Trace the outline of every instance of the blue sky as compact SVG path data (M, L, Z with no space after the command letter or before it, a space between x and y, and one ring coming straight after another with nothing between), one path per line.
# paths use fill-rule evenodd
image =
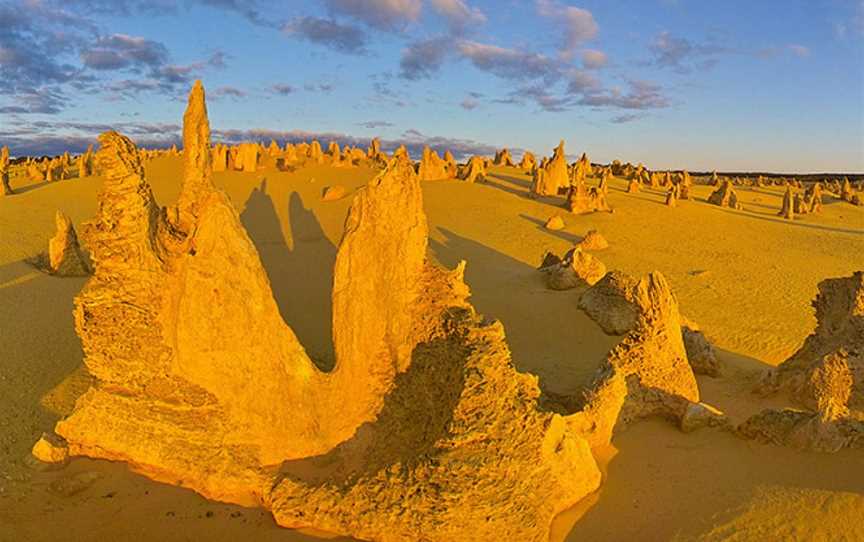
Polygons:
M553 0L321 0L269 2L242 0L0 0L0 145L7 143L15 154L79 150L110 126L149 146L177 141L185 94L195 77L204 80L215 139L296 139L314 135L362 144L375 135L392 144L430 145L460 154L488 153L501 146L548 154L562 137L571 156L586 151L594 161L640 161L652 168L673 168L796 172L864 171L864 0L707 1L703 0L589 0L576 3Z

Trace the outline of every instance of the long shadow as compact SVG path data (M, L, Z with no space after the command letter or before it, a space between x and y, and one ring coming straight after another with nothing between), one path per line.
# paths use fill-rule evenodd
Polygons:
M589 385L595 371L610 349L621 339L608 336L578 308L578 295L573 291L553 291L546 288L541 275L536 268L452 231L438 227L446 239L443 243L430 239L429 246L436 259L447 268L454 268L462 259L467 261L465 280L471 290L471 302L479 313L503 322L516 369L538 375L542 390L559 395L577 395ZM537 265L543 254L537 254Z
M43 181L38 183L37 183L20 187L16 187L12 184L13 195L17 195L26 193L31 191L36 190L50 184L55 184L63 181Z
M715 206L719 210L730 213L755 219L805 228L864 236L864 228L858 230L832 227L806 223L779 218L766 216L746 211L746 203L744 211ZM700 201L707 203L707 200L700 198Z
M490 174L486 176L485 181L482 183L498 189L520 197L528 197L528 192L524 190L518 189L501 182L496 182L501 180Z
M581 241L583 237L559 230L558 231L546 229L544 221L520 212L519 217L534 224L538 230L541 230L545 233L557 237L570 243L575 244Z
M240 215L240 219L257 249L270 282L273 293L283 319L293 330L316 365L322 370L330 371L335 363L332 342L332 308L331 297L333 268L336 256L336 248L328 239L313 212L304 206L300 195L296 191L290 194L288 204L291 246L287 243L272 197L267 193L266 178L258 188L253 189Z
M517 177L509 175L505 175L500 173L490 173L489 176L493 176L507 182L514 184L523 188L527 190L530 189L531 181Z
M79 340L74 330L72 312L73 300L86 281L86 277L61 278L48 275L37 270L23 260L0 266L0 370L0 417L10 421L2 424L4 436L0 438L0 470L7 472L19 468L21 458L25 457L42 432L51 432L58 418L69 413L78 395L87 389L86 373L83 369L83 354Z
M353 437L324 455L289 461L282 464L280 470L282 476L314 485L325 483L344 486L396 464L408 465L432 453L436 442L445 436L464 387L464 364L470 352L463 336L436 338L416 346L413 351L411 363L406 371L396 376L392 390L385 396L382 408L375 420L361 425Z

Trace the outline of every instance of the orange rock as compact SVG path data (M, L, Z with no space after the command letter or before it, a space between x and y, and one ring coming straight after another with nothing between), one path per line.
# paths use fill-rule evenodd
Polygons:
M56 235L50 239L48 252L50 271L54 274L60 276L83 276L88 275L90 271L79 245L77 236L70 219L58 210L55 215Z
M346 195L346 190L344 186L340 185L335 185L326 188L322 197L323 201L333 201L338 200L342 198Z

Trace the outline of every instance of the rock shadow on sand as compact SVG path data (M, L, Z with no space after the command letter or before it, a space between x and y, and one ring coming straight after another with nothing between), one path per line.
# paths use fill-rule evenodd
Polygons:
M539 377L541 390L550 395L578 395L587 388L601 362L612 348L620 341L620 337L609 336L578 307L578 293L574 291L555 292L546 288L536 267L529 265L476 241L439 226L438 231L446 238L443 243L430 238L429 247L432 254L444 267L453 268L462 260L467 260L465 280L471 289L471 301L475 308L487 318L502 321L517 370L534 374Z
M302 198L298 192L292 192L288 198L289 231L287 240L274 203L267 189L267 180L265 179L250 194L240 214L241 221L258 251L282 318L294 331L318 368L325 371L331 370L335 362L332 340L332 304L331 299L333 272L337 249L327 237L315 214L303 204Z

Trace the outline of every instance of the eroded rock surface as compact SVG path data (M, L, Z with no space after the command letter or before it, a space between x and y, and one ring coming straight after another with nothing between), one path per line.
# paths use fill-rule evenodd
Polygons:
M552 518L599 487L600 475L586 440L573 432L561 416L538 409L539 388L536 377L515 372L500 323L484 324L468 304L462 266L448 273L426 262L427 228L420 185L406 152L397 152L381 174L356 193L336 258L333 286L333 339L337 365L330 374L318 371L281 317L257 252L225 194L213 187L209 132L203 88L195 84L184 121L185 174L177 207L159 208L145 179L141 155L130 140L112 131L101 136L98 160L105 179L97 216L85 229L97 269L76 300L75 318L87 365L96 382L78 401L72 414L57 424L57 433L68 441L69 453L123 461L154 479L189 487L213 499L269 507L281 525L310 527L374 540L548 540Z
M609 444L613 434L636 420L651 416L664 417L680 425L689 405L699 402L699 391L687 357L681 334L681 324L677 302L666 280L660 273L654 272L639 281L630 293L636 312L636 321L633 328L609 354L602 364L583 400L584 409L567 417L568 422L575 432L587 438L593 447Z

